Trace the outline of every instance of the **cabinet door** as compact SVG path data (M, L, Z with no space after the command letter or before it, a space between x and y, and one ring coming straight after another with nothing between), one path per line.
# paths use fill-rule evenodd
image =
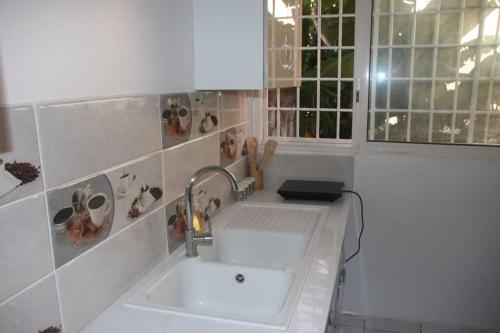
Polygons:
M300 59L301 55L300 49L301 43L301 26L300 13L302 0L267 0L267 19L266 23L267 35L267 87L271 88L297 86L299 82L301 63Z
M194 85L196 90L225 90L248 89L263 89L265 72L264 63L264 25L265 0L193 0L194 66Z

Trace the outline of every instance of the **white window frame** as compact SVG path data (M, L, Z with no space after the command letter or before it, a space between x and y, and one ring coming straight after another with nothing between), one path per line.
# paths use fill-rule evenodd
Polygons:
M354 69L355 91L354 96L358 95L359 99L353 101L352 139L350 144L340 144L321 142L307 142L297 137L295 141L279 139L278 152L289 153L311 153L349 155L386 153L391 154L401 154L419 156L430 156L464 158L485 158L495 160L499 160L500 146L493 146L446 144L385 142L368 141L368 120L369 98L370 58L373 0L356 0L355 61ZM258 99L253 101L253 109L261 110L261 112L251 112L251 133L258 138L262 145L269 139L276 139L267 135L267 100L261 94Z

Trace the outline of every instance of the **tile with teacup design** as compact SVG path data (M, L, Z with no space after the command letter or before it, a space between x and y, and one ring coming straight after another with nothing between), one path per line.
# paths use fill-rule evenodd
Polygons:
M111 232L111 235L129 225L138 219L148 214L163 203L163 197L162 158L161 151L145 158L126 165L121 166L106 173L106 175L110 182L114 195L115 214Z
M76 183L47 192L47 200L54 253L54 261L57 268L101 242L109 236L113 226L115 212L114 195L109 179L103 173Z
M189 140L193 127L193 115L191 99L188 94L185 93L181 94L177 94L161 95L160 100L161 121L162 139L163 149L168 148L179 144Z

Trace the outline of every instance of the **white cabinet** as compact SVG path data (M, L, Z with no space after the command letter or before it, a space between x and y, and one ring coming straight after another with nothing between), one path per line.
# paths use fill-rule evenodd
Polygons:
M255 89L296 86L299 82L301 64L300 60L301 22L298 18L301 10L301 0L193 0L194 69L194 86L196 90L220 90Z

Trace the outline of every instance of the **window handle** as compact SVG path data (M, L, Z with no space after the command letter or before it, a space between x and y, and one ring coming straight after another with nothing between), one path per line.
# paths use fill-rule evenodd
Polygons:
M356 103L359 103L360 86L360 81L359 77L356 77L356 94L355 92L356 99Z

